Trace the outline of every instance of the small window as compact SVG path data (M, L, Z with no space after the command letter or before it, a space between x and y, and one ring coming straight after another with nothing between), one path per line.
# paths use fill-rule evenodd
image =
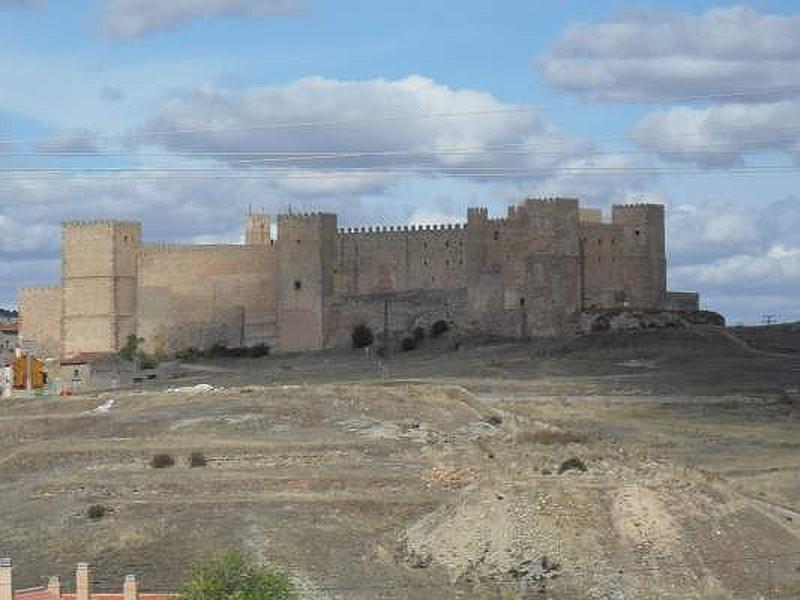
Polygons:
M521 308L525 306L525 298L520 298L519 303Z
M445 248L449 248L450 245L448 240L447 242L446 240L445 244Z
M450 261L448 260L446 260L445 263L446 266L450 266Z
M636 230L635 233L636 236L640 236L640 230Z
M495 231L493 235L493 239L496 241L498 241L500 236L499 231Z
M128 235L124 235L123 237L123 241L127 243L129 240L129 239Z
M429 248L428 247L428 243L426 242L424 242L423 247L425 249Z
M297 241L297 244L301 244L301 240L299 238Z
M295 280L294 284L294 288L297 292L298 291L302 289L302 282L299 280Z
M602 244L602 239L600 238L598 238L597 243L598 241L598 246L601 246Z
M611 243L613 245L617 244L616 243L616 239L614 238L612 238Z

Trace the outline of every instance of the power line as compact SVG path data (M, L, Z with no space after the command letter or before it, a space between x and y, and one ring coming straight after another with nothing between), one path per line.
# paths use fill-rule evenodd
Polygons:
M474 116L529 114L551 109L585 105L585 102L564 102L556 104L546 105L542 104L511 107L422 113L402 113L373 117L363 117L336 119L285 121L260 125L236 126L210 126L175 129L130 132L120 137L127 139L146 138L152 136L179 135L206 132L243 131L256 131L316 127L326 127L364 123L438 119ZM763 88L756 90L729 90L704 94L665 96L654 98L628 101L633 104L727 99L736 98L750 98L795 95L800 95L800 86L782 86L784 87ZM79 132L69 136L71 140L107 138L116 136L91 132ZM11 143L33 139L43 139L34 137L22 138L0 137L0 142Z

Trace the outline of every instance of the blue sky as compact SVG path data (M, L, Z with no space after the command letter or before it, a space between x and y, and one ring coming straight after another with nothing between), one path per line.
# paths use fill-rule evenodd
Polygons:
M482 204L498 212L526 195L570 195L603 209L615 202L652 201L667 205L671 288L700 290L706 305L737 321L757 322L765 314L800 320L800 212L796 206L800 143L800 3L653 2L411 1L400 3L336 0L90 0L86 1L0 0L0 253L0 306L14 306L17 287L57 281L60 220L73 218L118 217L142 219L149 240L237 241L244 211L250 203L274 212L291 206L337 210L344 225L458 220L468 205ZM121 174L95 170L112 168L135 169Z

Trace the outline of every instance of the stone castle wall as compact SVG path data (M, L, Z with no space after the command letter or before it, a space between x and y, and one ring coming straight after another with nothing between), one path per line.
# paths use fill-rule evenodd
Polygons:
M421 227L375 228L340 230L337 237L337 258L335 268L335 292L337 296L369 295L427 289L434 290L445 290L463 288L466 284L465 247L466 230L460 225L437 225Z
M140 224L111 221L65 223L62 286L55 291L22 293L23 335L40 340L43 347L61 346L62 357L84 352L118 352L132 332L146 339L147 351L167 354L190 347L207 348L218 343L232 347L266 344L282 351L306 350L347 344L354 326L363 323L382 333L388 300L390 330L398 336L442 318L456 322L465 329L514 337L557 335L574 332L581 310L627 307L656 308L667 302L663 207L654 205L615 206L611 223L602 222L600 211L580 209L577 199L529 200L510 208L504 218L491 218L485 208L468 209L467 224L442 226L338 229L335 214L279 215L276 240L272 239L267 215L249 215L244 245L142 245Z
M277 337L277 253L273 245L212 245L192 246L170 245L146 245L140 250L138 278L138 334L145 339L147 351L158 353L167 353L186 348L208 348L216 343L232 347L262 344L274 345Z

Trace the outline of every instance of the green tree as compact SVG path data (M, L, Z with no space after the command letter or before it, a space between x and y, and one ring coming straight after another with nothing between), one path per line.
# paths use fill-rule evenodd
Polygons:
M126 344L118 353L121 358L127 361L132 361L140 355L140 348L144 342L144 338L132 334L127 337Z
M298 596L294 586L288 576L269 567L259 564L247 554L238 550L228 550L208 560L197 563L191 569L188 580L180 590L180 600L296 600Z

